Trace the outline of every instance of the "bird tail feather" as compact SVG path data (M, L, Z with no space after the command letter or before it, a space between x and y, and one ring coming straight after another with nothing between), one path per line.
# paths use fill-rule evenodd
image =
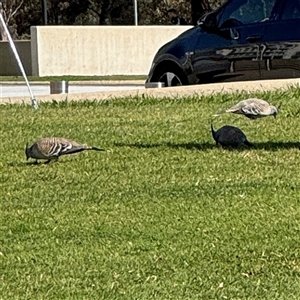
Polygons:
M226 110L222 110L222 111L217 112L214 114L212 115L215 117L219 116L226 113L227 111Z
M94 147L90 147L85 150L89 150L102 151L107 151L105 149L101 148Z
M80 152L84 151L85 150L87 149L85 148L71 148L73 149L69 149L66 151L61 153L60 155L74 154Z
M213 127L212 121L211 123L211 129L212 135L215 141L216 141L216 134L215 136L216 133Z

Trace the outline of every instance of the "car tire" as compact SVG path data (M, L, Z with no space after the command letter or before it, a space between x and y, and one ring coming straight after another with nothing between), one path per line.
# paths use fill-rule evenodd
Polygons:
M158 70L153 78L153 82L163 82L165 87L178 86L186 85L187 84L187 80L185 80L184 76L180 70L175 68L162 68Z

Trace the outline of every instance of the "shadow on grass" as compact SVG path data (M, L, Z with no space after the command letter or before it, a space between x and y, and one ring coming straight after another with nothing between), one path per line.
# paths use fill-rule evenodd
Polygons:
M161 147L166 147L178 149L183 148L183 149L194 150L192 149L201 150L207 150L215 148L216 146L215 144L204 142L206 143L198 143L194 142L186 143L173 143L169 142L155 143L152 144L150 143L136 142L138 143L115 143L116 148L117 147L127 147L143 149L147 149Z
M50 165L48 166L55 164L59 164L66 163L69 161L65 161L61 160L57 162L53 162L47 163L41 161L37 163L35 161L25 162L21 162L17 161L9 162L8 161L7 166L14 167L22 167L33 166L37 166L37 167L45 165L45 166Z
M264 150L275 151L284 149L288 150L289 149L293 149L295 148L300 150L300 140L299 142L293 141L294 142L287 141L289 142L284 141L280 142L276 142L268 141L269 142L254 143L254 145L253 149L259 149Z
M250 148L246 146L243 146L239 148L225 147L216 146L216 143L207 143L209 142L201 143L192 142L188 143L170 143L172 142L152 143L154 144L148 143L138 142L136 143L115 143L115 147L127 147L143 149L147 149L161 147L166 147L178 149L182 148L190 150L194 149L203 151L212 149L216 148L220 148L225 149L230 151L233 150L255 150L259 149L262 150L275 151L283 149L292 149L296 148L300 150L300 142L267 142L257 143L253 142L254 146Z

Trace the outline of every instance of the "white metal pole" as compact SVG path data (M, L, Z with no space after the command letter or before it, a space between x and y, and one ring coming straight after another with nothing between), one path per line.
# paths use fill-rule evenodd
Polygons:
M38 109L38 105L36 99L35 99L32 91L30 86L24 69L21 61L14 43L12 39L9 31L7 27L3 17L1 13L0 14L0 19L8 37L9 42L16 59L18 63L20 69L27 85L29 92L31 96L32 106L36 109Z
M134 0L134 16L135 24L137 27L138 23L138 9L137 0Z

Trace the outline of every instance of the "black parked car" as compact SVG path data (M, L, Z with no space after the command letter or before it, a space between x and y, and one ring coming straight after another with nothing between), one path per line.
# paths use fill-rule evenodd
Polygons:
M172 86L218 82L286 78L300 78L300 0L229 0L217 10L203 16L199 21L199 25L189 29L160 48L154 58L146 83L146 87L150 87L155 82L162 82L166 86Z

